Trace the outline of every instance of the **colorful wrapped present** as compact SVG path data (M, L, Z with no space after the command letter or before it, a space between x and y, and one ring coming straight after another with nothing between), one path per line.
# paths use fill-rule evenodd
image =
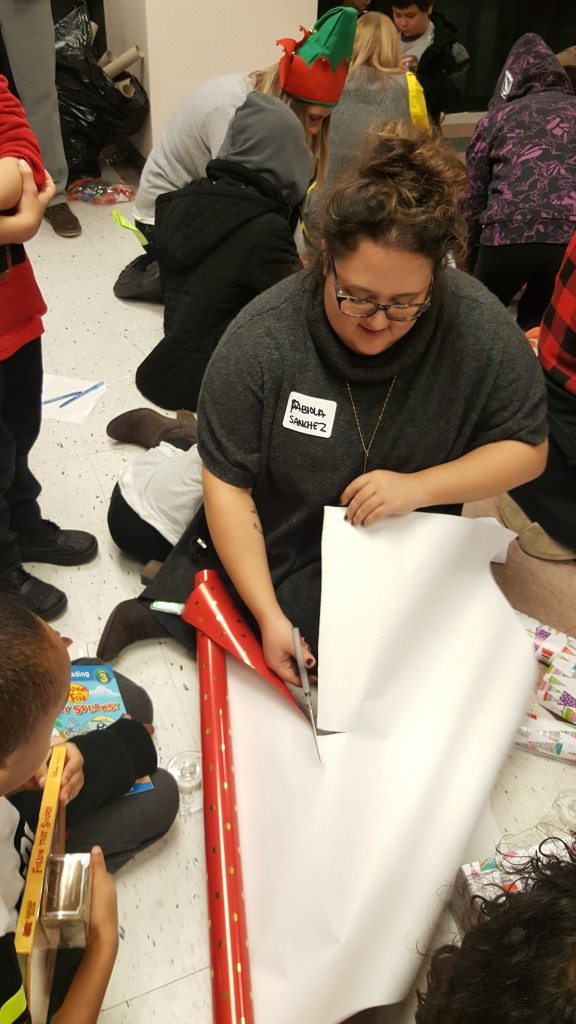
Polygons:
M540 718L532 714L528 714L516 735L516 745L520 748L539 755L571 762L576 762L576 729L558 724L556 728L549 728L555 724L548 719Z
M564 675L554 664L545 673L538 687L537 694L537 702L555 715L570 723L576 724L576 678Z
M569 855L565 842L556 838L549 838L538 844L527 849L502 851L491 858L462 865L457 874L451 900L451 910L462 935L477 922L482 900L492 899L502 893L525 892L529 889L530 860L535 854L554 855L567 860Z
M549 665L556 661L557 656L561 655L571 660L576 671L576 639L560 631L541 623L537 620L522 613L516 612L523 626L532 639L535 653L540 661Z

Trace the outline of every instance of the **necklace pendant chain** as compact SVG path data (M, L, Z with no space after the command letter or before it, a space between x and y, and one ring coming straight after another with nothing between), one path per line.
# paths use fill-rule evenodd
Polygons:
M346 385L359 437L364 454L364 458L363 473L366 474L367 470L367 465L371 449L391 395L396 381L396 374L392 381L368 443L366 445L349 382L346 379Z

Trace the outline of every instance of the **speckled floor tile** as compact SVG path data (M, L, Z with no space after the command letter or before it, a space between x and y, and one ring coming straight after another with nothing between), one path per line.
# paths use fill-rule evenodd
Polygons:
M200 727L200 719L197 664L195 658L177 643L165 643L163 647L163 655L168 667L188 726L194 741L194 749L199 749L201 732Z
M141 1024L148 1021L159 1024L199 1024L212 1021L210 979L210 970L206 969L181 979L160 989L145 994L126 1003L104 1010L98 1019L105 1024Z

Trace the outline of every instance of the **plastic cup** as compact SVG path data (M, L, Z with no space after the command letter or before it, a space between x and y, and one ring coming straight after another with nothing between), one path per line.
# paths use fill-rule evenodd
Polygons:
M173 775L177 782L180 799L180 816L188 817L200 810L203 805L202 778L202 759L199 751L184 751L177 754L172 758L167 766L167 770Z

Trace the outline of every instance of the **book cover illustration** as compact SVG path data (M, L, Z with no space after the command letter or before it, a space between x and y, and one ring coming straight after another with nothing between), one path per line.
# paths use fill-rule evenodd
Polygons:
M113 669L109 665L93 664L71 665L71 681L68 701L58 716L53 729L52 742L74 741L74 739L95 730L105 729L127 713ZM151 779L147 776L136 781L129 793L133 794L153 789Z

